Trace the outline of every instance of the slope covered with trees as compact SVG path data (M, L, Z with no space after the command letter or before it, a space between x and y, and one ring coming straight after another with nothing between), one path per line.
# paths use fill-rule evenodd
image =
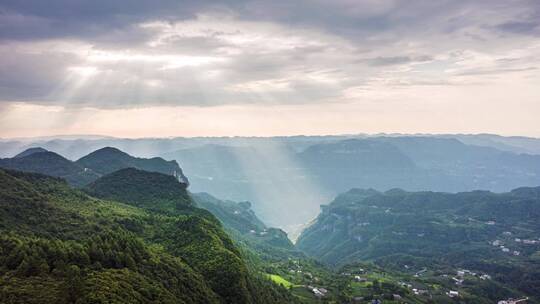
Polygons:
M174 212L158 213L148 209L136 207L117 202L97 199L71 188L62 180L36 174L11 171L0 171L0 242L0 299L6 299L6 303L232 303L286 303L294 300L287 291L259 275L250 272L240 252L224 232L219 223L211 214L187 205L184 209Z
M0 168L10 169L19 171L39 173L63 178L71 184L75 186L82 186L98 178L100 175L93 171L83 167L67 159L60 155L53 152L37 150L33 149L32 151L26 150L12 158L8 158L0 159Z
M174 176L158 173L145 171L133 168L125 168L109 174L102 177L87 186L85 189L89 194L99 198L121 202L156 211L166 211L174 213L185 208L190 207L192 203L186 189L187 185L179 182Z
M40 147L33 147L25 150L14 156L14 158L19 158L27 156L35 153L44 152L49 152L45 149Z
M176 161L167 161L159 157L149 158L140 158L134 157L118 149L110 147L106 147L95 151L83 157L75 162L84 167L89 168L102 175L106 175L121 169L128 168L136 168L142 170L153 172L157 172L178 177L179 181L188 184L187 178L183 174L182 170Z
M313 256L335 266L362 261L371 261L390 270L409 271L411 275L424 269L435 272L439 275L455 273L460 268L486 273L505 288L513 290L514 294L525 294L531 297L540 298L537 288L540 284L540 223L540 187L534 188L519 188L507 193L497 194L486 191L478 191L461 193L411 192L395 189L383 193L373 190L363 190L355 189L339 196L331 203L322 207L322 212L313 224L302 233L296 246Z
M255 214L251 209L251 204L248 202L237 202L220 200L206 193L192 194L193 199L197 206L211 212L223 225L228 234L239 244L264 261L269 262L287 260L290 258L305 258L304 254L297 250L284 231L278 228L267 227Z

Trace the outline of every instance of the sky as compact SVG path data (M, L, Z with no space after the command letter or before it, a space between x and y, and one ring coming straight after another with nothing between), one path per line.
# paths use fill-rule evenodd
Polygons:
M540 0L331 0L218 1L186 0L123 1L117 0L1 0L0 5L0 138L68 134L96 134L127 137L202 136L253 136L376 133L491 133L540 137Z

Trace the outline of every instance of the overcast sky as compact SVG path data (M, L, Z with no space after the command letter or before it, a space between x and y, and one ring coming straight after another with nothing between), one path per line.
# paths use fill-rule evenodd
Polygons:
M98 134L128 137L321 134L393 132L407 133L474 133L487 132L508 135L540 136L540 1L536 0L428 0L229 1L53 0L2 0L0 4L0 137L38 136L60 134Z

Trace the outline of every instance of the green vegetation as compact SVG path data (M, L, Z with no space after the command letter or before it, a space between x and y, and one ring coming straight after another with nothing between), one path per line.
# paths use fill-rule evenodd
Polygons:
M79 165L53 152L37 150L26 151L19 154L13 158L0 159L0 168L45 174L51 176L64 178L71 184L75 186L82 186L98 178L100 176L91 170L86 169Z
M272 274L268 274L268 276L271 280L277 284L284 286L285 288L289 288L295 285L292 284L292 283L286 280L282 277L278 275Z
M183 174L181 169L176 161L167 161L158 157L150 158L150 159L134 157L124 152L112 147L106 147L95 151L77 160L76 163L86 168L89 168L101 175L105 175L126 168L135 168L151 172L157 172L169 175L176 175L182 183L187 183L187 179Z
M540 249L540 222L540 188L520 188L508 193L498 194L482 191L453 194L429 192L407 192L397 189L383 193L372 190L352 190L337 197L331 204L324 206L315 223L300 236L297 246L312 256L332 265L340 266L361 261L371 261L386 270L402 274L409 278L427 278L433 286L443 286L445 290L456 289L464 296L477 297L476 303L491 302L507 297L529 296L535 304L540 297L537 286L540 286L540 267L535 257ZM470 270L476 274L458 283L452 279L460 268ZM478 279L481 274L488 274L490 279Z
M44 152L48 152L49 151L40 147L34 147L25 150L14 156L13 158L20 158L36 153Z
M251 203L247 202L236 202L224 200L220 200L206 193L191 194L198 207L208 210L222 222L225 227L235 230L243 234L253 231L261 231L266 228L265 224L259 219L251 209Z
M60 155L41 148L31 148L24 151L11 158L0 159L0 168L8 169L26 172L40 173L51 176L63 178L71 185L77 187L83 187L103 176L125 168L135 168L147 171L161 173L175 176L178 180L184 184L188 185L188 180L183 174L181 169L176 161L167 161L158 157L147 159L134 157L126 153L114 148L106 147L93 152L83 157L75 162L69 160Z
M0 251L0 297L4 303L287 303L295 301L286 289L275 284L263 276L250 271L241 253L222 229L218 221L210 214L188 206L175 212L158 212L117 202L97 199L71 188L62 180L35 174L0 170Z
M196 194L192 194L193 199L198 207L202 208L207 210L217 217L231 237L241 246L250 251L252 255L255 255L266 262L286 260L293 257L305 257L302 253L296 249L292 243L288 238L286 233L280 229L267 227L255 214L250 208L251 204L248 202L236 202L220 200L205 193L200 193Z
M430 192L408 192L398 189L383 192L354 189L337 197L303 233L295 247L281 229L267 227L254 213L249 202L223 201L205 193L189 194L178 164L160 159L138 159L112 148L104 148L84 157L84 161L72 162L57 154L39 149L28 150L13 158L0 160L2 166L45 173L56 176L0 169L0 298L3 303L345 303L381 300L385 303L489 303L512 297L528 296L531 303L539 303L540 269L540 188L521 188L502 194L480 191L454 194ZM86 186L77 191L69 185ZM450 291L460 294L450 298Z
M140 170L133 168L125 168L104 176L86 187L85 190L92 196L108 200L116 201L155 211L163 211L173 213L191 206L191 201L186 190L186 184L180 183L172 175L168 175Z

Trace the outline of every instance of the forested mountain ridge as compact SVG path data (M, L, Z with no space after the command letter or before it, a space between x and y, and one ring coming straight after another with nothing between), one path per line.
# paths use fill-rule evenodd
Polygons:
M13 158L0 159L0 168L10 169L19 171L39 173L51 176L64 178L66 180L72 185L80 187L98 178L100 175L93 171L83 167L71 161L56 153L48 151L30 151L26 150Z
M40 147L34 147L26 149L22 152L21 152L13 157L14 158L19 158L24 157L30 155L34 153L43 152L47 152L49 151L45 149Z
M0 258L0 297L10 303L236 303L284 303L295 301L285 290L249 271L240 253L213 216L206 212L197 212L194 207L186 206L183 211L165 214L112 201L99 200L71 188L61 180L37 174L8 171L0 171L0 227L2 244Z
M95 197L116 201L156 211L178 212L193 205L192 202L186 190L187 186L185 183L181 183L173 176L155 172L150 172L132 168L125 168L106 175L88 185L84 188L86 192Z
M29 172L40 173L66 179L70 185L78 187L83 187L96 180L100 177L121 169L132 168L153 172L158 172L173 176L186 186L189 183L182 170L176 161L167 161L159 157L149 158L138 158L130 155L115 148L107 147L95 151L74 162L56 153L40 148L31 148L24 151L11 158L0 159L0 168Z
M478 191L459 193L411 192L395 189L384 192L354 189L337 197L331 204L322 206L322 211L314 223L303 232L297 243L298 247L310 255L331 264L341 265L362 261L371 261L390 270L407 271L426 269L439 274L452 273L461 268L489 274L500 285L499 290L512 289L515 295L524 294L539 300L540 296L536 287L540 286L540 197L540 187L517 188L511 192L498 194L486 191Z
M244 245L255 254L267 262L282 261L294 258L305 258L305 255L298 250L289 239L284 231L277 228L267 227L255 214L250 208L251 204L248 202L237 202L220 200L206 193L191 194L196 206L207 210L219 219L230 236L237 242Z
M118 149L111 147L106 147L95 151L77 160L76 163L77 163L84 167L89 168L100 174L105 175L124 168L133 168L153 172L157 172L169 175L174 175L182 182L187 184L188 180L183 174L182 170L176 161L167 161L159 157L147 158L140 158L134 157Z
M521 186L535 186L540 184L540 139L482 135L414 135L394 134L370 135L357 135L269 137L265 138L237 137L159 138L128 139L116 138L61 138L0 140L0 154L4 157L15 155L24 149L38 146L58 153L70 159L78 159L104 147L115 147L134 156L141 157L160 156L167 160L176 160L190 180L192 192L207 192L221 199L252 202L253 208L262 220L274 226L282 227L293 235L303 224L316 216L320 205L326 203L339 194L354 188L372 188L383 191L398 187L410 191L430 190L434 191L455 192L483 189L498 192L506 192ZM282 188L280 192L268 190L275 186ZM129 167L150 170L131 163Z

